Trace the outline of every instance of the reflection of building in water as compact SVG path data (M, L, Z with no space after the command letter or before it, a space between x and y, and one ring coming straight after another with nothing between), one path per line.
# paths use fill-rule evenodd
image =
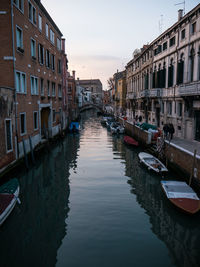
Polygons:
M127 170L131 170L131 171L127 172L131 178L128 182L132 188L131 192L136 195L137 202L145 209L150 219L150 223L152 224L152 231L157 235L160 240L164 241L169 250L171 259L176 266L185 267L192 266L190 267L195 267L199 266L200 260L200 249L199 245L200 237L200 230L199 226L200 222L200 216L193 217L183 214L175 209L165 197L160 185L160 177L157 177L150 174L140 166L140 173L137 174L136 169L138 165L134 165L131 169L130 166L135 161L131 159L131 162L127 161ZM132 170L136 172L132 175Z
M67 227L66 220L69 210L69 196L70 192L69 181L69 170L71 162L75 164L77 156L77 150L79 143L79 139L67 139L62 145L58 145L38 160L36 167L19 179L21 187L20 197L21 203L13 212L12 220L8 220L1 232L0 251L1 249L1 266L55 266L56 263L57 251L61 244L62 240L67 233Z

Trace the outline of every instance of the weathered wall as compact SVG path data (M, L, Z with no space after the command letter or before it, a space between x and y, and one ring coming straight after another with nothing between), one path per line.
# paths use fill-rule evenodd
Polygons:
M14 138L14 133L13 135L14 127L14 99L13 90L11 89L4 88L0 88L0 169L10 163L15 159ZM7 119L11 119L12 129L12 151L7 151L6 143L6 139L5 120Z

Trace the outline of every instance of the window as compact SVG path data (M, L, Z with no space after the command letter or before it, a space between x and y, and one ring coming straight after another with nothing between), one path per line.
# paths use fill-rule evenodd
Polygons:
M5 135L6 139L6 146L7 152L10 152L12 149L12 128L11 121L10 119L6 119L5 122L5 127L6 137Z
M50 68L50 54L49 50L46 50L46 67Z
M23 12L24 10L24 0L15 0L13 1L16 7Z
M185 30L184 28L181 32L181 40L185 39Z
M164 101L161 101L161 113L165 114L164 113L165 111L164 110Z
M48 24L46 24L45 33L46 31L46 36L48 39L49 35L49 30L48 32L49 28L48 30Z
M50 40L54 45L54 33L50 28Z
M31 94L34 95L38 95L38 78L33 76L31 76Z
M32 23L36 24L36 10L34 6L33 6L31 2L29 2L29 11L28 9L29 13L29 19Z
M17 50L18 50L23 53L24 52L23 45L23 33L21 28L17 26L16 27L16 42Z
M182 103L179 102L178 105L178 116L180 116L181 118L182 114Z
M55 57L52 53L51 58L51 67L54 72L55 69Z
M34 59L36 59L36 41L35 40L31 38L31 57Z
M56 96L55 88L55 84L56 83L52 82L52 96Z
M196 31L196 22L194 22L191 26L191 35L193 35Z
M172 115L172 102L168 102L168 114L171 115Z
M38 128L38 113L39 112L35 111L33 113L33 120L34 126L34 130L37 130Z
M22 135L26 134L26 114L24 113L20 113L20 134Z
M50 95L50 82L51 81L47 80L47 93L49 97Z
M170 41L170 47L174 45L175 45L175 36L171 38Z
M167 42L166 42L164 43L163 44L163 51L167 49Z
M26 93L26 74L22 72L18 71L16 71L16 91L19 93Z
M58 84L58 97L61 98L62 98L62 88L60 84Z
M44 96L44 79L42 77L40 80L40 83L41 95Z
M56 120L56 113L54 108L53 110L53 122L57 121Z
M60 75L61 71L61 60L58 59L58 72Z
M57 39L57 46L58 50L61 50L61 41L58 37Z
M38 57L39 63L43 65L44 63L44 49L43 45L39 44L38 45Z
M40 31L42 31L42 17L39 13L38 18L38 26Z

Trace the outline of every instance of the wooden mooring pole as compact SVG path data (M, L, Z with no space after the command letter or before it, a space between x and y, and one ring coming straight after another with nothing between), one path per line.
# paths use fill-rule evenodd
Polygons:
M189 185L190 187L191 183L194 173L194 169L196 161L196 154L197 150L195 148L194 152L193 161L190 177L189 181Z

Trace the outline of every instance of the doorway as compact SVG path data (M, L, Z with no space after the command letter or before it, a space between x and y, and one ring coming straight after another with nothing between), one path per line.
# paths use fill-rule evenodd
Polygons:
M200 141L200 109L199 111L195 111L195 140Z

